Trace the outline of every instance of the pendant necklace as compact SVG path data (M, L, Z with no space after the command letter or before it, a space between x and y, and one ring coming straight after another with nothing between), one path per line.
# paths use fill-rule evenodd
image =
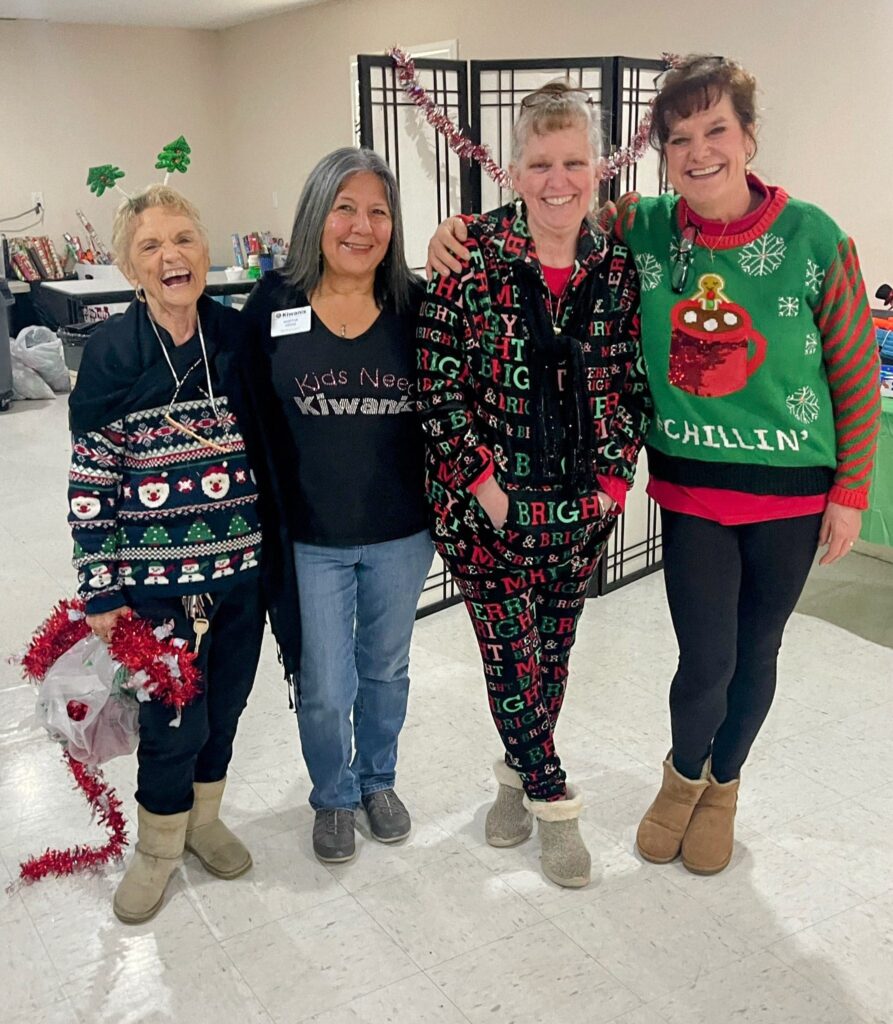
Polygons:
M725 235L729 222L725 222L721 233L711 245L700 229L696 228L698 238L703 246L709 251L711 264L715 263L715 251Z
M561 306L561 299L554 296L550 289L548 292L548 309L553 328L553 332L557 337L561 332L561 328L560 323L563 318L560 316Z
M204 438L189 426L175 419L171 413L183 384L191 372L199 364L198 360L190 366L182 378L178 376L152 316L149 313L149 320L175 383L174 395L163 419L177 430L205 446L228 455L229 449L208 438ZM215 416L219 420L219 415L211 381L206 347L200 318L197 312L197 327L204 366L208 390L207 395Z
M564 312L562 309L562 301L567 293L568 289L568 282L566 282L563 290L560 296L555 295L546 282L546 289L548 301L548 310L553 329L553 333L556 337L561 334L564 317Z

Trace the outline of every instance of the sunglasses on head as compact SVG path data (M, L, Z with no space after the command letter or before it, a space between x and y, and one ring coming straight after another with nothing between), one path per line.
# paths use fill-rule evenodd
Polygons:
M665 57L666 67L654 77L654 85L659 91L663 86L663 79L671 72L684 67L688 70L694 67L698 67L704 71L720 66L725 62L726 58L720 55L706 55L690 61L675 56L668 53Z
M566 86L562 83L550 83L535 91L521 98L520 105L522 109L529 109L545 103L568 98L580 99L591 105L596 103L586 90Z

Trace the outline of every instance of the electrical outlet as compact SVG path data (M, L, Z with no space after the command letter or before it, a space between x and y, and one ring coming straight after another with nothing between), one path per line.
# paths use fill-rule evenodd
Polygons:
M31 191L31 205L32 209L36 209L39 205L41 211L43 210L45 205L42 191Z

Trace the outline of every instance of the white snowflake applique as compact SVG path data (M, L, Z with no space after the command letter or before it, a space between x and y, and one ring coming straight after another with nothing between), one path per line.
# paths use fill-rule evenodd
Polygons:
M805 276L805 285L808 291L816 293L820 291L824 281L825 271L821 269L817 263L808 257L807 262Z
M798 315L800 302L799 298L794 296L779 296L778 301L778 317L795 317Z
M744 272L751 276L766 276L772 273L780 267L784 259L786 250L786 243L782 237L768 233L757 238L742 249L739 255L739 261Z
M819 344L818 336L816 332L810 332L806 335L804 353L807 356L812 356L817 352Z
M653 254L646 252L635 255L635 263L639 276L642 291L649 291L659 287L663 274L663 268L657 259Z
M814 422L818 418L820 411L818 399L814 391L808 385L799 388L787 397L786 404L789 411L799 422L806 424Z

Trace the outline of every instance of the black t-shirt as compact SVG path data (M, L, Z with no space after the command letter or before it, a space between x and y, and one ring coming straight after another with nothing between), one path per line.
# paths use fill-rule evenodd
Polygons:
M308 330L268 338L272 383L294 440L299 497L290 511L291 529L295 540L328 546L377 543L411 535L426 527L424 487L424 443L417 406L415 328L415 311L401 315L385 308L371 327L359 337L349 340L333 334L311 311ZM293 308L295 303L276 301L271 310Z

